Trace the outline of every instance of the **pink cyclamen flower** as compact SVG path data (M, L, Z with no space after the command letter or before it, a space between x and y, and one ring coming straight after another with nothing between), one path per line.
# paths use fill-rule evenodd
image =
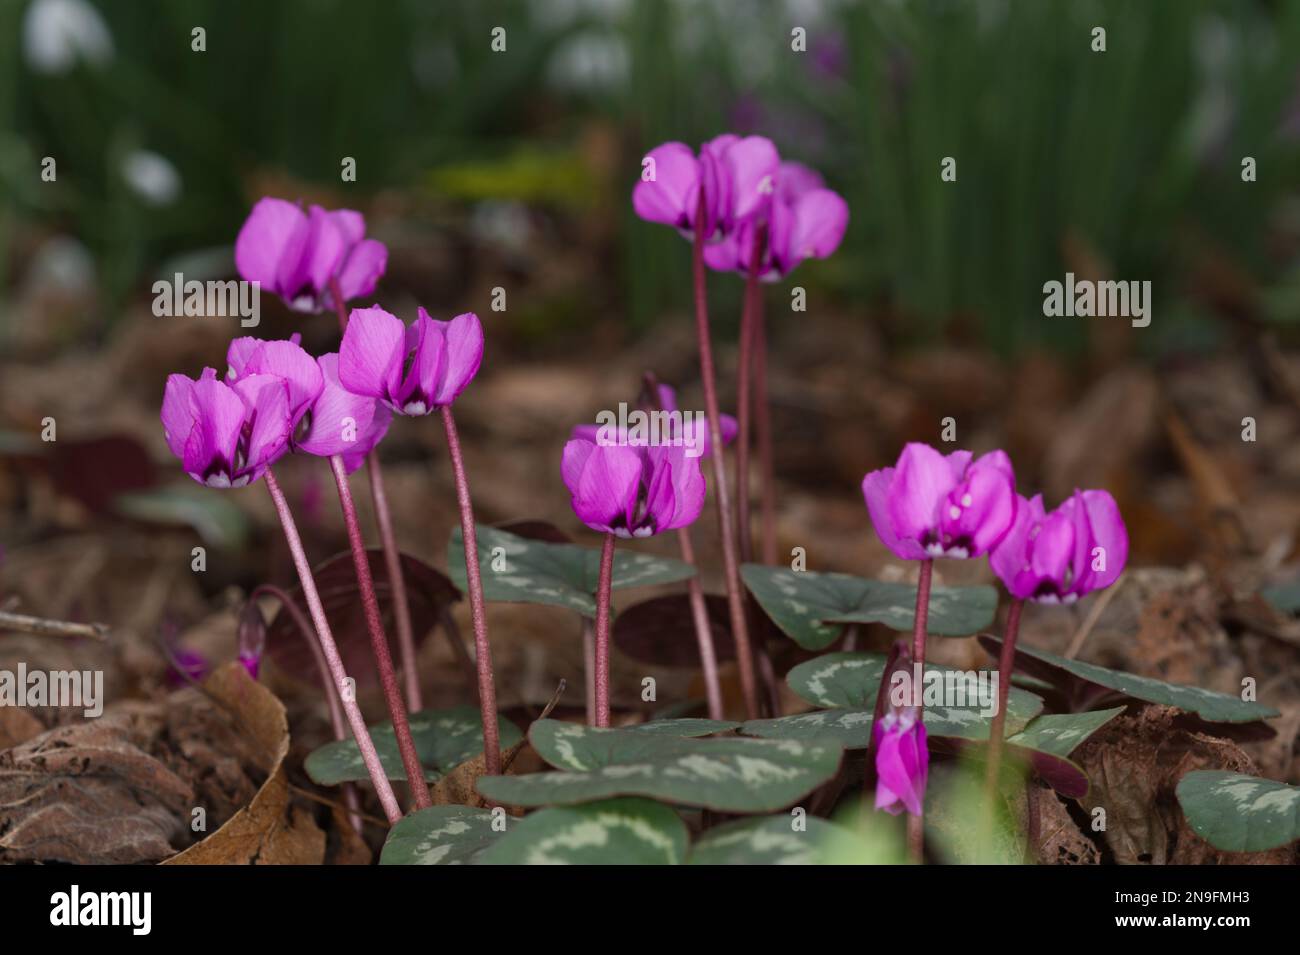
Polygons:
M918 719L914 708L907 707L900 710L890 710L874 722L873 737L877 783L875 807L895 815L906 809L912 815L921 815L928 772L929 757L926 728Z
M703 144L698 156L684 143L671 142L660 145L646 155L641 179L634 188L632 199L634 211L645 220L672 226L692 238L702 189L704 193L704 236L710 241L724 235L761 210L774 190L780 158L772 141L760 136L739 137L733 134L723 134Z
M247 374L232 385L218 379L215 369L207 368L197 382L179 373L168 376L161 413L168 448L181 460L187 473L201 484L218 488L240 487L256 481L273 462L287 450L292 427L289 392L283 379L269 374Z
M1090 592L1110 586L1124 569L1128 554L1128 536L1119 508L1111 494L1103 490L1077 491L1052 512L1045 512L1041 494L1028 501L1021 496L1014 524L990 555L991 566L1013 597L1044 603L1071 603Z
M876 532L891 551L902 559L923 560L938 557L961 558L982 556L996 546L1009 531L1017 512L1014 471L1006 454L999 449L972 461L971 452L962 450L946 455L923 443L908 443L895 466L867 473L861 487Z
M381 242L365 238L365 217L352 210L326 210L313 204L305 212L298 204L265 196L254 207L238 234L235 246L235 262L240 275L281 297L292 310L315 313L336 306L329 284L336 281L344 301L371 294L387 265L387 249Z
M699 457L688 457L686 448L678 446L637 446L601 444L584 437L576 437L565 445L562 461L562 476L572 496L572 506L576 515L591 529L624 538L645 537L691 524L698 518L704 502L706 487Z
M342 387L355 394L374 398L399 415L420 416L453 402L475 376L483 357L484 341L481 323L475 313L464 313L447 322L433 320L422 307L415 322L409 327L390 313L378 307L352 310L339 352L338 373Z
M798 162L784 162L780 165L777 188L764 212L743 223L719 242L704 249L705 263L715 270L748 273L757 231L766 226L767 232L758 267L758 276L765 281L781 280L807 258L827 258L838 248L846 231L849 214L847 203L840 195L825 187L821 175Z

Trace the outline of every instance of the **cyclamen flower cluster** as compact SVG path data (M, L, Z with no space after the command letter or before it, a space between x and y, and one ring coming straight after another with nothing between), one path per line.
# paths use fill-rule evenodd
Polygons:
M161 416L169 447L196 481L211 487L241 487L256 481L279 457L292 451L327 457L340 455L351 473L385 436L393 414L424 414L453 400L476 374L483 355L483 335L477 316L470 312L450 322L433 321L422 308L416 324L408 331L396 317L378 307L352 311L340 351L312 359L296 339L264 341L252 337L235 339L228 348L225 381L210 367L196 381L178 373L168 377ZM399 380L402 368L410 368L405 381Z
M723 134L705 143L697 155L683 143L669 141L646 154L643 176L633 190L633 208L643 220L674 226L687 237L693 237L699 215L703 214L702 232L707 242L703 259L712 270L747 273L753 263L761 280L775 281L785 277L806 258L826 258L838 248L848 224L848 206L842 197L825 187L821 175L796 161L782 161L773 143L764 137ZM752 263L757 240L759 261Z
M928 591L928 562L937 557L963 559L989 555L991 567L1017 602L1068 603L1115 582L1128 559L1127 531L1114 498L1105 490L1078 491L1053 511L1046 511L1040 494L1029 500L1016 493L1015 476L1009 457L1000 449L976 458L963 449L946 455L923 443L908 443L894 466L867 473L861 487L874 528L884 544L901 559L923 561L924 590ZM877 808L919 814L928 765L924 724L913 712L889 712L874 728L877 777ZM1009 625L1000 677L1001 701L993 729L995 751L1000 745L1000 733L1016 633ZM1019 623L1018 605L1012 619Z

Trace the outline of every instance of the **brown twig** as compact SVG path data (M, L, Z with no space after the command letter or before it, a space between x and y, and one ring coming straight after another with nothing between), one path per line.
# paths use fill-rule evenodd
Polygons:
M82 637L104 642L108 640L109 628L106 624L96 623L81 623L48 619L5 611L0 611L0 630L13 630L41 636Z

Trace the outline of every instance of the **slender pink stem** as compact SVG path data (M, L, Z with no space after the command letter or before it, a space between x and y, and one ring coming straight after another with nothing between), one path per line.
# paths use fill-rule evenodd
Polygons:
M373 450L367 457L366 462L378 528L391 588L398 639L398 644L406 686L407 704L412 711L422 710L422 703L409 601L384 486L382 472L377 450ZM347 307L337 280L331 277L329 287L334 303L341 333L346 331L348 320Z
M323 654L314 630L295 601L281 588L268 584L263 584L254 589L249 599L254 601L261 593L276 598L282 608L290 617L303 637L314 659L326 697L331 725L336 740L346 740L348 730L345 714L337 691L331 679L328 664ZM344 783L343 790L345 801L350 811L350 821L355 831L360 835L363 829L363 822L359 814L360 806L357 790L352 783Z
M416 809L429 808L431 800L423 767L410 731L407 713L402 699L390 653L364 542L351 493L345 465L340 454L330 457L330 463L337 486L372 649L399 750Z
M705 209L704 204L704 190L700 190L700 198L695 219L695 238L692 253L695 314L701 372L710 431L711 460L715 487L729 611L747 717L752 720L759 716L759 708L753 658L746 619L745 596L739 572L730 498L726 479L715 371L712 353L708 313L705 268L703 258Z
M755 233L745 285L740 332L737 378L737 438L735 444L736 520L737 524L740 560L747 563L753 556L750 504L750 463L749 458L751 430L751 375L754 357L756 311L761 300L758 272L766 230L760 227Z
M615 536L607 533L603 541L596 597L595 642L595 677L596 727L609 727L611 723L610 688L610 610Z
M756 300L753 328L754 360L754 394L757 441L760 461L761 495L762 559L765 565L775 565L777 561L774 460L767 373L767 347L762 294Z
M496 707L496 694L477 546L477 539L471 498L458 435L450 404L440 408L455 482L460 513L472 620L475 634L475 651L479 697L484 739L485 771L487 775L499 775L501 771L500 741Z
M588 726L597 726L596 682L596 642L595 631L592 621L584 615L582 619L582 627L584 670L586 697L587 722Z
M265 472L265 480L283 528L331 677L339 696L367 770L390 824L394 824L402 818L402 813L355 699L354 685L347 675L327 620L303 546L286 500L270 469Z
M723 703L716 654L712 638L712 632L705 597L699 577L693 575L687 582L691 611L699 649L709 715L710 719L719 720L724 719ZM689 527L678 528L680 551L683 562L693 567L697 566Z
M991 722L986 771L984 812L981 845L987 845L992 832L994 811L1003 754L1006 711L1012 674L1014 670L1015 649L1024 601L1020 599L1014 599L1009 607L1002 645L999 656L998 679L998 705Z
M412 712L423 709L419 674L416 659L416 650L405 578L388 505L378 451L374 450L367 456L366 465L387 574L391 589L399 651L405 683L406 702Z
M924 671L929 604L933 567L933 559L926 559L920 563L917 596L914 614L914 627L911 653L916 677L924 687ZM924 828L922 814L913 816L909 815L907 828L909 851L914 861L920 864L923 860ZM923 706L918 701L917 712L917 722L923 722Z

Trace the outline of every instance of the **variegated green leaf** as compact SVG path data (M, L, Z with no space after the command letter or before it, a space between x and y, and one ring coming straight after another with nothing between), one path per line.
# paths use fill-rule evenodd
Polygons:
M787 683L799 697L816 706L831 707L873 708L887 657L871 653L828 653L793 667L786 676ZM944 682L944 696L933 704L946 703L961 709L989 709L995 697L991 671L980 671L986 676L982 683L977 675L940 664L926 663L923 687L927 688L942 675ZM1009 691L1009 714L1024 714L1031 716L1041 710L1042 700L1034 694L1014 686ZM932 700L927 695L925 702L927 710L932 706ZM969 722L968 718L956 717L963 722Z
M881 623L896 630L911 631L914 621L916 586L887 582L838 573L820 573L747 563L741 567L745 584L768 616L802 648L815 651L825 648L838 637L846 623ZM992 625L997 605L997 592L989 586L969 587L936 587L931 591L929 607L929 633L941 636L968 636Z
M816 817L804 816L800 821L801 829L795 826L795 817L790 814L776 815L735 821L708 830L692 847L689 863L707 865L799 865L826 864L828 843L837 837L852 838L852 834L841 827Z
M1261 592L1261 596L1278 610L1288 614L1300 614L1300 581L1293 581L1289 583L1275 585L1264 588Z
M1026 750L1035 771L1058 792L1071 798L1082 800L1087 794L1090 786L1088 777L1081 767L1068 758L1073 751L1105 724L1124 712L1124 706L1103 710L1079 713L1042 715L1035 718L1021 731L1007 738L1007 744Z
M692 736L702 736L725 729L733 729L740 724L705 720L669 720L616 729L596 728L577 723L546 719L534 722L529 731L530 742L537 753L555 768L572 771L589 771L620 762L631 762L652 754L677 751L676 740Z
M1238 852L1259 852L1287 845L1300 837L1300 787L1272 780L1224 771L1198 771L1186 773L1177 785L1176 794L1187 821L1198 835L1219 850Z
M380 865L452 865L467 864L480 852L504 833L492 831L492 811L457 805L441 805L414 812L400 820L389 832L380 856Z
M681 864L685 859L688 842L687 828L672 808L644 799L622 798L565 807L545 809L518 820L510 819L506 832L475 860L482 864L514 864L531 865L564 864L629 865Z
M453 768L480 753L483 747L480 711L474 706L461 706L447 709L418 711L409 716L411 732L421 764L426 767L426 779L435 781ZM307 757L304 766L309 776L319 785L333 785L370 778L354 739L349 738L319 747ZM406 775L390 720L370 727L371 736L386 774L393 780L406 780ZM523 739L519 729L509 720L499 716L499 727L502 749L509 748Z
M496 528L478 524L477 535L480 568L485 598L490 601L543 604L562 607L590 617L595 615L595 595L599 574L600 550L566 543L554 543L518 536ZM614 589L682 581L695 575L694 568L680 561L621 548L615 551L612 583ZM449 540L447 557L450 576L461 590L466 590L465 561L462 533L457 527Z
M504 804L524 806L567 805L615 796L643 796L677 804L738 813L771 812L789 805L836 775L842 754L840 746L825 742L780 741L736 738L688 739L610 731L615 734L594 770L535 773L521 776L479 777L476 787L484 797ZM630 737L638 739L644 747L634 752L624 749ZM593 750L589 746L578 757L564 757L578 762L589 758Z
M1063 657L1018 643L1016 647L1017 669L1027 657L1026 667L1036 664L1048 678L1053 671L1106 688L1138 700L1175 707L1194 714L1209 722L1242 723L1271 718L1280 715L1278 710L1253 701L1196 687L1170 683ZM1000 640L987 635L980 638L988 648L995 649L1000 646Z

